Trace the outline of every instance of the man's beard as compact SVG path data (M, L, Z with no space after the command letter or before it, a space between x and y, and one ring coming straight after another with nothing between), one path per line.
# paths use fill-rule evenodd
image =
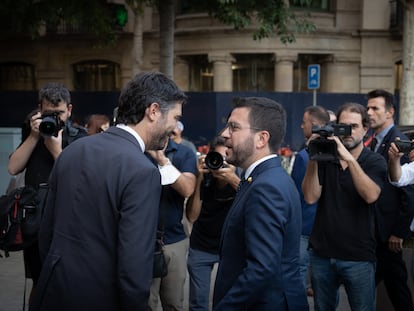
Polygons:
M166 145L169 137L170 131L164 131L166 132L158 133L153 136L149 144L146 148L148 150L163 150Z
M352 143L345 143L343 140L342 142L345 147L348 151L350 151L356 148L362 143L362 138L361 140L357 142L353 140L352 139Z
M232 146L232 157L226 159L227 162L237 167L243 167L243 165L247 160L254 153L253 146L253 139L252 137L248 139L244 142L244 143L237 146Z

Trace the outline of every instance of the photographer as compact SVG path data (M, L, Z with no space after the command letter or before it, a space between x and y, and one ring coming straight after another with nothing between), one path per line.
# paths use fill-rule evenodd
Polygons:
M190 246L187 264L190 280L189 310L209 310L209 299L211 275L214 264L218 263L219 259L219 247L221 231L225 219L234 199L240 179L236 172L236 168L223 161L227 147L225 146L223 137L216 137L210 143L210 150L209 157L205 162L206 156L204 155L199 157L197 178L195 191L186 204L186 215L189 221L194 224L192 230L190 238ZM211 155L223 157L221 158L213 158L209 161Z
M30 131L22 139L21 145L11 154L8 166L8 170L11 175L15 175L26 169L25 174L25 185L29 185L37 189L41 183L47 183L49 175L56 159L65 147L74 140L87 135L85 131L79 128L73 127L69 119L71 115L72 107L70 94L67 88L63 85L59 83L49 83L42 88L39 92L39 112L35 113L29 120ZM26 276L33 278L33 290L35 287L40 273L41 267L40 258L38 248L38 243L36 242L23 251L26 271ZM45 116L47 115L50 123L42 123ZM47 133L42 133L39 129L46 130ZM54 131L50 132L49 130L53 130L53 125L55 126Z
M386 163L382 156L364 147L363 138L369 126L369 120L366 109L362 105L354 103L347 103L340 107L337 114L338 123L350 125L352 129L351 135L340 137L330 135L327 139L335 142L337 150L337 159L323 162L310 159L302 185L305 200L310 204L318 201L314 225L309 241L312 276L312 285L315 295L316 310L334 310L337 302L337 291L340 284L338 280L345 285L350 306L352 310L375 310L375 244L374 210L376 202L386 181ZM315 139L318 135L313 133L311 140Z

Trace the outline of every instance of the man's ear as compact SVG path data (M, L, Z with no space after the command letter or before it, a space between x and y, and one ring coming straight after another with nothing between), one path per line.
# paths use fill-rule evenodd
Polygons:
M68 104L67 106L68 110L68 117L72 116L71 115L72 109L73 108L72 104Z
M148 106L146 110L146 114L147 114L149 119L153 121L155 121L160 112L159 105L158 103L154 102Z
M389 116L389 117L393 118L395 113L395 109L393 108L394 107L390 108L386 111Z
M268 144L270 137L270 135L268 131L261 131L259 132L258 133L258 147L261 148L262 148Z

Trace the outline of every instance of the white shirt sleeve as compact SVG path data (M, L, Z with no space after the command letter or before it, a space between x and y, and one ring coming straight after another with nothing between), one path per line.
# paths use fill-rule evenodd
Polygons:
M409 162L411 163L406 163L402 165L401 170L401 175L400 179L396 182L391 182L392 185L399 187L408 186L406 185L414 184L414 162Z
M161 177L161 184L164 185L169 185L175 183L181 174L181 173L169 160L166 164L162 166L158 165L159 170Z

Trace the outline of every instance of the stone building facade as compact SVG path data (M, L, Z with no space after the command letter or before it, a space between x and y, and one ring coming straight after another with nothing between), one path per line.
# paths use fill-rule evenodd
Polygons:
M189 91L259 91L300 92L307 91L307 65L320 64L320 92L337 93L365 93L374 88L383 88L392 92L399 91L401 80L402 41L400 23L397 12L397 1L381 0L320 0L312 11L310 19L317 27L314 33L297 35L295 43L284 45L277 37L255 41L249 28L237 31L214 20L204 13L187 14L183 11L177 11L175 24L174 67L174 78L183 89ZM132 54L134 15L129 11L129 19L114 47L94 47L89 37L65 29L54 35L47 34L36 40L18 38L3 40L0 52L0 90L35 90L48 81L64 82L71 90L102 91L120 90L132 75L132 63L134 58ZM159 36L157 11L147 7L144 17L144 29L142 70L159 70Z

